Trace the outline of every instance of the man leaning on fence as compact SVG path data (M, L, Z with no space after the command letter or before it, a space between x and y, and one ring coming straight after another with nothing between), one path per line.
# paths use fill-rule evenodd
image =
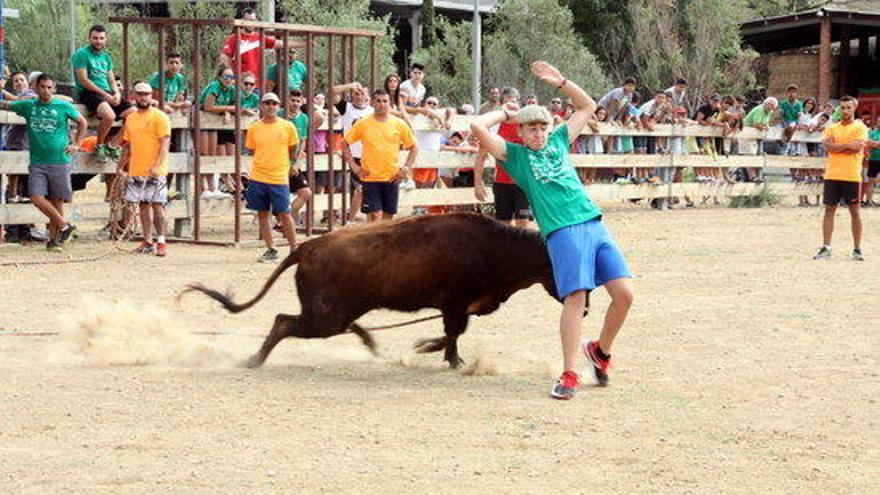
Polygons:
M129 176L126 181L125 202L138 204L143 233L143 243L134 251L143 254L153 254L164 257L166 253L165 224L164 206L167 201L167 178L171 128L170 120L165 112L151 106L153 89L149 83L139 82L134 87L136 111L127 117L123 129L123 138L126 144L123 159L119 163L129 163ZM157 232L157 243L153 243L153 227Z
M41 74L36 81L37 99L28 99L11 102L0 101L0 109L13 111L26 120L30 151L28 186L31 202L50 220L47 250L60 253L68 243L76 230L76 226L65 220L62 204L72 200L71 171L71 156L85 136L87 129L87 122L71 103L53 97L56 87L54 79L47 74ZM69 124L71 120L77 123L77 132L74 143L70 143Z

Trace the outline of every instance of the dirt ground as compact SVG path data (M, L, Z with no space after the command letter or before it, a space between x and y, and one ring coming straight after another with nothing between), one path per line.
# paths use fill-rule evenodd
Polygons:
M880 494L880 394L877 291L880 280L880 210L866 210L865 263L849 261L849 218L839 213L834 258L824 263L809 259L818 245L820 209L781 208L755 210L708 208L662 212L610 208L606 218L636 275L636 302L614 350L616 363L609 388L583 387L573 402L553 402L547 395L561 363L556 324L560 307L537 286L517 294L494 315L473 319L459 346L468 365L465 372L447 370L439 355L414 355L410 346L417 338L441 335L437 321L376 333L382 357L371 357L353 335L318 341L284 341L260 370L243 369L237 364L256 350L277 312L297 312L292 276L285 277L256 308L231 316L202 296L174 297L191 280L234 290L241 299L254 294L273 267L254 262L260 250L172 245L167 259L117 254L92 262L0 268L0 494L310 493ZM0 247L0 261L53 259L38 247ZM596 336L608 298L600 291L593 298L594 312L584 323L585 335ZM85 235L70 249L73 257L88 257L108 248ZM367 325L402 321L409 315L375 311L362 320Z

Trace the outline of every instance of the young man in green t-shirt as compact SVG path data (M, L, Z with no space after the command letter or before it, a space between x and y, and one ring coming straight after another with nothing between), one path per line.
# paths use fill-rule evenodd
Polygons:
M96 161L104 163L111 159L118 160L122 150L118 148L111 148L106 142L108 134L115 120L123 118L133 110L133 106L123 98L115 83L113 59L106 50L107 38L106 29L100 25L93 25L89 32L89 43L75 51L70 58L75 76L75 86L79 101L86 106L89 112L96 115L99 120L97 132Z
M294 49L289 52L291 58L287 73L287 86L290 91L301 90L307 75L307 68L304 63L296 59L297 52ZM279 84L278 79L278 64L276 63L269 66L267 70L266 85L267 92L271 92L275 91ZM280 95L282 92L279 88L277 92Z
M56 86L54 79L47 74L42 74L36 79L35 88L38 98L20 100L12 102L0 101L0 109L14 112L25 119L28 133L30 161L28 183L31 202L50 220L50 237L46 250L60 252L68 244L77 227L64 218L63 203L72 200L71 173L71 155L85 136L88 123L70 102L53 98ZM69 138L69 120L77 123L77 133L73 144Z
M169 53L166 57L164 74L164 98L160 98L159 92L160 88L160 76L158 72L154 72L149 79L148 82L153 90L152 97L154 101L163 101L162 109L167 113L172 113L178 110L182 113L187 112L191 107L193 103L186 99L186 79L182 71L182 58L180 54L176 53Z
M505 162L505 169L527 196L542 234L546 240L558 296L563 303L560 325L564 371L551 392L551 398L570 399L575 395L580 381L576 365L587 292L603 285L612 298L598 341L586 341L580 346L590 363L597 382L601 385L607 384L612 344L626 317L633 300L631 277L622 253L601 221L602 213L590 199L568 157L570 145L577 138L596 107L595 102L578 86L561 75L558 69L543 61L531 64L531 71L536 77L560 90L573 101L576 109L565 124L553 129L553 118L546 108L535 105L526 106L515 114L507 107L484 114L471 123L471 129L481 143L495 159ZM488 128L506 121L516 123L524 145L507 142Z
M305 174L300 172L299 165L304 162L309 144L309 116L301 110L305 100L301 90L291 90L289 94L288 111L288 119L296 126L299 141L291 169L291 180L290 185L291 191L294 196L291 204L291 208L294 221L298 221L300 211L312 196L312 192L305 179ZM315 112L315 127L320 127L323 123L323 117L319 112Z

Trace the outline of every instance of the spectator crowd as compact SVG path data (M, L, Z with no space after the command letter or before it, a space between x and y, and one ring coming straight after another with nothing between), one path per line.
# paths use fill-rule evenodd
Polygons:
M567 121L576 108L572 101L557 95L542 103L536 95L521 96L515 87L491 87L481 108L448 105L430 91L428 66L412 63L406 79L393 72L372 92L357 80L334 86L332 102L319 92L308 102L304 93L308 69L296 56L298 45L267 36L246 28L242 31L242 50L236 50L235 36L229 36L219 48L220 66L198 95L191 94L181 53L167 53L163 73L145 74L126 91L116 74L105 28L93 26L87 43L71 55L75 99L98 124L86 138L81 114L66 98L56 95L54 79L38 72L3 74L2 107L25 117L27 125L3 125L2 140L4 150L31 150L31 175L10 175L3 196L7 202L33 202L50 220L48 229L26 225L8 229L7 240L31 238L47 242L48 249L59 252L71 240L75 227L63 218L63 205L94 176L71 174L69 162L73 148L92 153L97 163L116 162L118 174L103 174L108 202L116 180L125 180L125 201L139 205L144 239L137 252L165 255L163 205L179 193L169 191L168 150L174 141L167 116L197 109L231 123L239 97L241 116L259 118L241 137L230 130L204 129L198 137L202 156L234 156L237 139L255 163L240 187L230 174L198 176L202 200L224 200L240 193L260 218L261 236L268 243L262 261L274 261L270 218L293 246L295 226L303 222L300 212L312 194L351 192L350 209L321 212L321 222L337 222L343 215L352 222L363 212L369 221L392 218L397 212L398 189L474 187L475 203L486 201L485 152L468 130L453 127L455 115L483 114L500 109L515 111L522 106L543 106L557 124ZM570 153L589 155L773 155L825 157L828 152L822 143L797 140L797 132L818 133L841 118L837 102L802 98L796 85L790 85L784 95L767 97L750 108L743 96L714 94L692 97L686 78L676 78L668 88L639 91L638 80L628 78L600 97L587 123L587 131L571 143ZM648 166L577 169L582 183L649 184L688 181L719 184L765 181L759 159L754 166L731 169L704 166L691 169ZM532 219L528 201L499 163L491 180L496 219L526 227ZM413 168L418 152L443 152L473 155L473 166L458 168ZM309 148L317 155L337 153L349 167L350 175L315 170L313 185L306 180L305 157ZM872 193L880 168L880 150L874 150L865 162L863 206L875 206ZM286 48L291 56L283 78L276 62L260 73L264 52ZM56 111L67 119L49 125L34 110L57 100L67 103ZM821 170L791 169L791 180L798 183L822 182ZM504 122L492 130L509 142L519 142L516 125ZM865 113L860 119L871 128L870 140L880 141L880 124ZM760 139L740 137L747 128L768 132ZM683 129L700 126L718 130L709 136ZM445 212L453 209L426 205L419 213ZM397 162L400 149L410 150L403 165ZM69 123L77 123L78 135L70 140ZM657 126L671 126L673 132L656 135ZM811 197L800 196L799 205L812 207ZM255 11L246 8L243 19L256 20ZM242 71L238 81L233 69L239 57ZM285 80L289 100L278 98ZM44 176L34 178L35 166L46 168ZM326 121L339 122L341 129L327 129ZM58 169L69 175L69 185L58 177ZM688 207L696 203L686 196L679 202ZM49 126L54 134L51 142L45 137ZM309 136L310 117L316 131ZM159 235L153 243L152 225Z

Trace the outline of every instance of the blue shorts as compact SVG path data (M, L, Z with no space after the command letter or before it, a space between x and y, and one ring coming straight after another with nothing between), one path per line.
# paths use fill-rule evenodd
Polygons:
M602 222L597 219L559 229L550 234L546 241L553 271L558 298L562 300L568 295L579 290L591 290L612 280L631 276L622 253Z
M288 184L269 184L253 180L249 180L246 192L247 209L257 211L271 211L275 215L290 212L290 189Z
M361 211L366 214L377 212L383 212L389 214L397 214L398 202L399 184L395 182L363 182L363 202Z

